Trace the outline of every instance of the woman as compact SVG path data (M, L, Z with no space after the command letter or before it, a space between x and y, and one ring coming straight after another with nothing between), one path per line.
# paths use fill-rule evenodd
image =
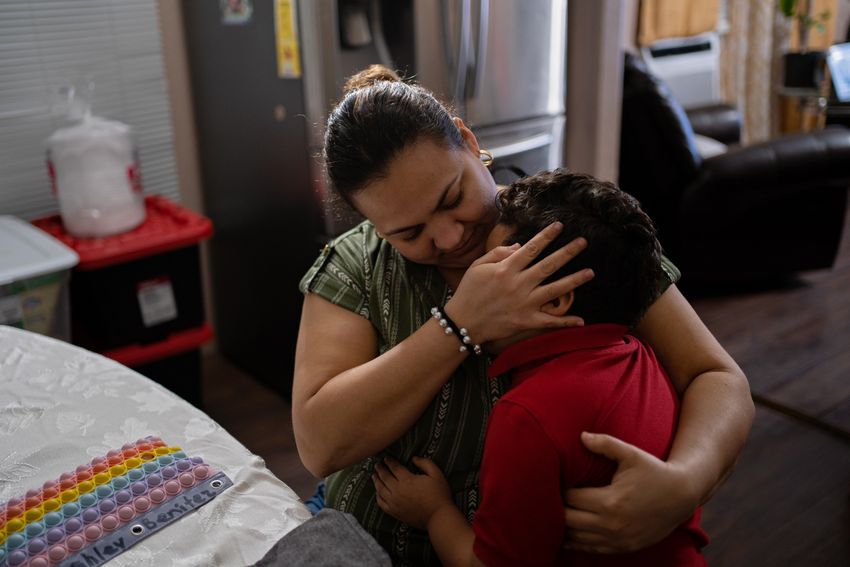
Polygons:
M530 327L581 325L577 318L548 316L540 306L593 277L589 270L540 287L540 282L580 251L584 244L580 239L527 267L560 229L552 225L520 249L497 248L482 257L485 240L496 219L494 200L498 189L483 162L475 135L423 88L401 82L393 72L375 66L350 79L345 96L328 119L324 154L329 177L337 193L369 220L328 245L300 284L305 297L297 350L293 395L293 421L299 453L306 467L317 476L327 476L327 505L352 513L398 563L425 564L438 562L423 532L412 531L382 513L375 501L371 476L375 464L388 454L406 465L414 455L431 458L445 472L457 504L471 520L477 505L477 476L489 410L509 381L486 379L487 355L476 356L454 336L447 336L431 314L433 307L447 316L477 344L509 336ZM635 331L652 346L683 398L679 428L667 463L608 436L584 436L586 447L620 463L611 487L577 489L566 494L567 545L594 552L623 552L642 548L663 538L709 497L729 472L749 430L754 410L744 374L708 331L672 283L678 273L668 265L669 285L648 311Z

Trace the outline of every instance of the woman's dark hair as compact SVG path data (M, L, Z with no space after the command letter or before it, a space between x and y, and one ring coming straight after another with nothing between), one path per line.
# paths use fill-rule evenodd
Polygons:
M349 78L345 86L343 99L338 103L329 116L324 139L324 160L327 173L333 188L339 196L351 205L351 195L362 189L369 183L384 176L391 160L406 148L422 139L428 139L446 147L461 147L462 138L448 108L436 99L432 93L420 86L403 82L396 73L380 65L373 65Z
M552 222L559 221L564 225L562 232L536 259L541 259L579 236L588 240L587 248L550 277L547 283L585 268L594 269L595 278L577 289L570 313L583 317L587 323L618 323L634 325L659 294L664 275L660 260L661 250L652 221L641 209L637 200L611 183L602 181L588 175L557 169L518 180L499 194L497 204L501 213L499 222L513 228L513 233L505 244L524 243Z

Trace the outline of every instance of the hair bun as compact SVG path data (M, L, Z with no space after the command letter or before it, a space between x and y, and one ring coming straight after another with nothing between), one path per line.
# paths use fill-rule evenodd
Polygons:
M373 64L348 78L344 86L343 92L346 94L354 90L370 86L382 81L397 82L401 81L401 77L394 71L380 64Z

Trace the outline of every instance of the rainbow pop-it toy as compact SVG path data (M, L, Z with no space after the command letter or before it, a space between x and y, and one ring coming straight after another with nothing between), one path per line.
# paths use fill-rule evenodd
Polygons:
M224 473L214 470L199 457L188 457L179 447L169 446L158 437L150 436L114 450L52 480L18 498L13 498L0 507L0 567L96 567L209 501L233 484Z

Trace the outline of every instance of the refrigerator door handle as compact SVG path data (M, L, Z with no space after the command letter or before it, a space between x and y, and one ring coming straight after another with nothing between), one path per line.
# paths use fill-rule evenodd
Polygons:
M391 69L395 67L394 63L385 40L384 31L379 0L372 0L369 9L369 19L373 22L372 26L373 28L372 32L373 40L378 57L381 64Z
M452 89L453 103L459 112L463 114L463 105L469 62L470 38L471 0L442 0L441 5L444 48L446 54L447 64L450 71L454 76L454 82ZM456 49L452 46L451 21L452 17L451 8L459 3L460 7L459 35Z
M476 98L481 90L483 81L484 70L487 61L488 41L489 19L489 0L478 0L478 17L477 44L473 55L470 59L470 66L468 72L466 98Z
M522 153L550 145L554 139L552 134L547 133L540 134L511 143L500 146L487 148L492 154L495 160L501 158Z

